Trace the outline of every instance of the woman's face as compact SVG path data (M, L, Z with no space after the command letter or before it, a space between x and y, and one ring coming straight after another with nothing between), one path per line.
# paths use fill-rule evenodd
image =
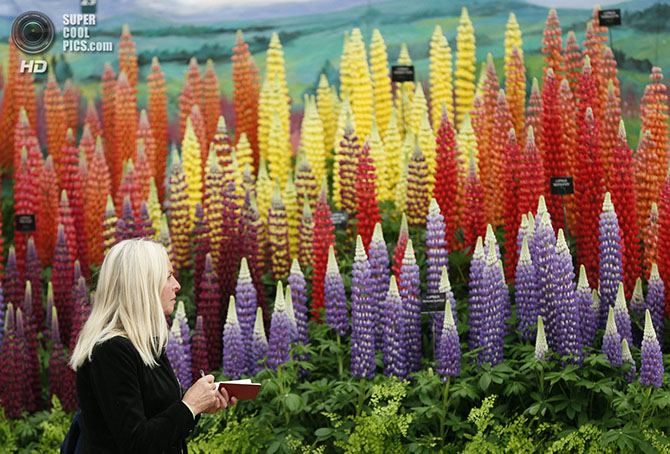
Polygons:
M174 306L176 302L176 293L180 290L181 286L180 285L174 276L172 265L168 259L168 267L169 273L161 293L161 301L163 310L166 315L171 315L174 309Z

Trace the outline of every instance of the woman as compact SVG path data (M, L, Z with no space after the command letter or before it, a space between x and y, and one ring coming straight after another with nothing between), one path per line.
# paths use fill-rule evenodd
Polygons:
M236 402L230 401L225 390L217 391L213 375L202 376L182 397L181 388L165 353L169 330L164 317L172 313L180 286L175 277L165 248L159 243L144 238L121 241L109 250L102 265L92 311L81 332L69 363L76 372L76 389L84 421L83 450L87 453L187 453L185 439L193 429L199 413L213 413Z

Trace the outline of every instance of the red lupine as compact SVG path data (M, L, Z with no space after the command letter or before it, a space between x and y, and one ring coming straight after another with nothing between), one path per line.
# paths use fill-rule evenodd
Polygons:
M14 102L17 112L24 108L27 112L28 118L31 125L37 125L37 106L34 83L34 79L28 71L16 73L16 83L14 95Z
M604 49L604 45L600 41L596 35L592 22L587 22L584 40L582 44L583 49L582 53L583 57L589 56L589 58L598 92L600 91L600 85L603 81L599 75L602 69L602 54ZM600 121L600 117L596 118ZM605 88L606 86L606 80L605 82Z
M112 186L114 193L118 190L122 178L123 164L129 159L134 157L136 150L136 134L138 122L136 99L133 88L124 72L121 72L118 79L115 95L114 146L113 154L107 153L109 167L112 179Z
M142 140L142 142L148 166L147 170L149 176L146 178L148 183L149 177L154 177L158 181L162 182L164 178L164 172L160 177L156 175L157 159L158 159L155 139L152 126L149 121L149 117L147 114L146 110L142 109L139 119L136 137L139 145L139 140ZM141 199L146 201L146 196ZM166 150L161 153L166 154ZM149 186L147 182L147 189Z
M27 152L25 147L22 152L22 158L19 166L15 174L14 197L14 207L17 215L35 213L38 204L37 199L37 188L30 173L28 162ZM25 265L27 233L18 230L14 232L14 243L16 250L16 257L19 273L23 274Z
M621 108L619 98L616 96L613 83L610 81L607 92L608 94L606 102L600 104L605 106L601 120L600 143L606 188L610 188L610 171L613 170L613 151L618 142L619 122L621 118Z
M47 135L47 152L54 157L54 165L57 173L60 177L60 157L61 151L65 143L67 127L63 102L60 90L54 74L49 72L47 86L44 92L44 104Z
M106 62L104 66L103 73L101 79L102 98L101 103L102 118L102 123L104 134L106 158L109 165L116 149L115 138L115 123L116 87L117 83L115 74L110 63Z
M500 151L502 147L495 148L494 141L500 142L494 134L499 98L499 92L500 88L493 61L492 55L488 53L484 81L482 102L483 114L481 132L476 130L477 136L478 157L480 176L485 196L485 208L487 217L492 223L495 218L495 206L493 180L498 178L497 172L500 166L499 157L495 152ZM509 127L507 127L502 138L502 143Z
M504 209L503 196L505 189L501 183L500 175L504 164L504 153L508 140L509 131L513 126L511 113L507 101L504 90L501 89L498 94L493 120L494 120L490 143L490 153L491 161L489 165L489 179L486 186L484 186L485 194L485 200L490 201L488 220L496 225L502 224ZM486 192L487 188L489 192L487 197Z
M124 24L122 28L121 38L118 47L119 69L119 73L125 73L127 77L133 96L137 96L138 86L138 59L135 53L135 46L128 25Z
M200 110L203 111L204 109L204 100L203 93L204 93L202 76L201 76L199 67L198 62L196 57L191 57L189 61L188 72L187 70L186 74L188 78L189 84L193 93L195 103L199 106Z
M116 194L116 198L115 203L117 207L122 206L125 197L129 197L130 199L132 210L132 214L136 217L139 213L139 208L141 204L140 193L140 186L137 176L136 178L135 166L132 160L128 160L125 164L122 179Z
M375 168L374 162L370 155L370 146L369 141L366 141L359 154L356 175L356 204L357 234L361 236L364 246L367 252L371 240L374 229L376 223L381 221L381 217L379 207L377 200L377 190Z
M665 181L659 197L658 210L659 215L658 222L657 259L658 271L663 282L670 282L670 170L666 175ZM665 292L665 314L666 318L670 317L670 292Z
M621 232L622 244L622 259L624 271L624 287L627 299L631 297L637 278L642 275L639 234L635 201L635 183L634 174L630 171L633 166L633 154L627 144L626 133L623 120L619 121L618 140L612 151L612 166L610 174L610 182L608 188L616 211Z
M452 246L455 242L455 233L459 226L458 220L459 208L462 203L459 186L459 174L461 166L459 162L459 152L455 137L455 131L443 104L442 116L439 128L436 135L436 166L434 196L445 219L445 233L448 247L453 248Z
M88 242L88 252L91 263L98 266L102 263L103 255L103 222L106 208L107 198L111 192L111 183L109 171L105 159L101 138L98 136L95 152L89 166L88 178L85 183L84 190L84 222L86 234L86 238Z
M148 108L149 112L149 122L154 139L155 146L154 163L153 173L158 183L157 187L159 200L162 202L165 197L165 189L162 183L165 177L168 151L168 109L167 90L164 77L157 57L152 57L151 74L147 75L148 82L147 82L149 94Z
M98 136L103 137L103 131L98 112L95 103L93 99L88 100L87 108L84 120L84 126L88 125L94 144ZM87 155L87 160L89 157Z
M404 212L401 218L401 226L400 226L398 239L394 251L392 270L395 277L397 282L400 276L403 258L404 258L406 246L409 239L409 232L407 218Z
M42 294L43 290L42 269L38 255L35 247L35 243L32 235L28 240L25 271L25 281L31 283L32 291L32 301L34 309L32 313L33 318L36 328L41 332L44 328L44 318L42 308Z
M55 170L52 156L48 155L46 159L42 173L39 179L38 208L36 214L36 246L43 265L47 266L51 263L57 235L57 216L60 199L60 192L58 188L58 179Z
M508 140L503 153L503 165L501 169L503 193L503 206L505 215L504 219L505 245L515 245L522 214L527 211L519 205L520 195L524 174L522 153L517 141L515 132L512 127L508 133ZM516 265L518 260L518 256L516 247L508 247L505 251L505 271L507 281L514 281Z
M535 143L534 132L530 126L526 135L526 145L522 154L521 174L519 184L519 198L518 202L519 208L519 213L527 213L536 209L539 199L544 193L544 187L545 183L542 159Z
M569 84L573 91L576 89L579 75L583 66L583 59L581 49L579 44L577 41L574 31L570 30L567 36L563 57L566 80L568 80Z
M21 152L24 148L28 151L32 149L36 150L41 161L41 151L35 134L35 130L29 121L26 111L22 108L19 113L16 125L13 143L14 143L13 162L12 168L14 173L18 172L21 160Z
M484 196L482 187L477 173L475 160L471 151L468 176L466 181L463 219L462 223L463 225L464 245L470 248L471 253L474 249L475 244L478 236L483 236L486 231L486 221L484 209Z
M2 107L0 114L0 167L4 168L8 168L12 165L14 156L14 131L20 108L14 103L15 94L16 78L11 76L19 73L19 63L20 53L10 36L8 50L8 75L7 82L4 88Z
M194 288L198 289L204 272L206 255L210 253L210 232L209 221L204 212L200 203L197 203L195 207L195 214L192 235L192 254L194 258Z
M563 76L564 68L563 64L562 31L560 27L560 22L556 10L552 8L549 12L545 25L542 42L543 46L542 53L546 55L542 58L546 65L543 67L544 73L543 80L545 84L547 80L547 73L549 69L553 70L555 78L560 80Z
M77 404L75 396L76 388L74 371L69 367L68 362L69 357L63 346L59 332L59 318L57 308L54 306L51 318L52 323L51 328L51 340L52 340L48 371L49 395L56 395L59 399L64 411L70 412L77 408Z
M205 122L206 140L211 141L215 134L218 120L221 115L220 98L219 86L212 59L208 59L204 76L203 87L203 93L204 101L202 114L203 113Z
M469 113L472 127L476 137L484 136L485 132L485 123L486 119L485 112L485 107L480 94L476 93L474 98L472 107ZM483 153L486 155L487 151Z
M181 143L185 134L187 120L196 102L194 94L187 75L185 75L183 82L181 94L180 94L178 99L179 121L179 133L178 142Z
M220 300L220 290L217 272L213 268L211 255L207 253L204 271L197 294L196 303L196 316L203 316L204 324L204 334L206 339L208 363L210 368L214 369L220 366L222 358L222 330L223 326L222 317L222 310Z
M530 97L529 98L528 107L526 111L526 121L525 126L527 131L529 127L532 127L536 137L536 141L540 137L542 132L540 119L542 111L542 98L540 92L538 83L536 78L533 78Z
M561 106L560 112L563 136L561 143L561 154L567 176L574 176L576 171L577 163L577 137L576 120L575 116L576 112L575 101L568 79L562 79L559 90L559 102ZM575 226L575 206L573 197L569 197L565 200L568 219L568 224L570 229L574 232Z
M582 71L578 78L578 83L576 89L576 116L578 124L584 120L587 108L591 108L593 112L595 122L598 126L598 136L595 137L599 141L600 117L601 106L599 105L597 87L595 81L595 77L591 65L589 57L585 56ZM579 127L578 131L583 131Z
M311 314L312 320L319 320L321 312L324 307L325 302L324 285L328 254L328 250L331 245L335 246L334 237L334 228L331 217L331 211L327 202L327 187L324 180L316 206L314 217L313 244L313 260L314 268L312 280L313 284L312 293L313 291Z
M71 291L73 282L73 259L70 253L63 224L59 224L58 229L58 235L54 255L51 281L53 285L54 299L54 305L61 315L61 340L65 345L69 345L69 341L71 330L73 307Z
M239 139L242 132L246 134L253 151L253 165L257 170L259 163L258 136L258 102L260 94L260 77L252 55L248 51L249 46L245 41L241 30L238 30L236 43L233 49L232 59L234 88L233 93L235 113L235 123L236 135Z
M584 265L592 288L596 286L598 277L599 233L598 223L604 192L604 181L598 139L598 127L591 109L587 108L585 119L578 119L580 124L579 128L580 134L578 142L578 168L575 180L575 193L577 216L577 262Z

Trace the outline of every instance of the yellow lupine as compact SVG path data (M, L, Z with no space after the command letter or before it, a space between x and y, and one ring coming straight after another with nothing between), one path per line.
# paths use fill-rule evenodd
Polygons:
M420 129L418 135L418 142L426 161L428 168L428 176L427 180L430 191L432 193L435 181L436 161L436 141L435 136L431 127L429 117L426 109L424 109Z
M244 189L243 188L243 168L239 164L237 160L237 154L234 148L231 154L231 161L232 175L234 182L235 188L235 192L237 195L236 201L240 208L243 206Z
M286 76L284 56L281 43L277 33L273 32L266 55L266 73L271 76L276 75L278 79L280 89L287 107L287 109L290 103L290 99L286 82Z
M391 78L390 79L387 51L384 40L378 29L374 29L370 49L370 67L372 75L374 98L374 108L380 136L384 139L386 128L391 117L392 103Z
M238 166L243 169L247 164L253 169L253 151L247 137L246 133L243 132L240 136L240 138L235 149L236 155L238 162Z
M347 96L345 96L341 103L338 112L337 124L334 136L333 144L333 148L336 155L339 143L342 138L347 121L352 122L352 126L355 130L355 120L352 113L349 100Z
M403 164L401 166L400 176L396 185L395 190L395 203L396 211L403 213L406 211L407 201L407 188L408 166L408 160L403 160ZM412 136L409 133L407 137Z
M357 131L361 137L365 137L370 134L372 127L373 105L373 93L366 52L360 29L354 28L349 39L349 64L351 68L352 79L353 85L350 89L349 98L355 121ZM321 180L315 166L310 157L310 161L314 167L318 182Z
M347 97L350 95L353 85L353 75L350 60L351 54L349 45L350 41L348 31L344 35L343 48L340 61L340 92L343 97Z
M482 61L480 65L479 78L478 76L475 92L475 96L480 95L478 96L483 97L485 84L487 79L487 68L488 60L486 61ZM490 52L487 57L491 56ZM474 102L474 97L473 100Z
M268 211L272 202L273 186L268 174L265 160L261 157L259 167L259 172L257 178L256 184L257 202L260 216L264 224L267 224Z
M268 73L264 81L259 95L258 108L258 136L259 156L267 159L269 133L272 125L273 113L279 109L279 85L274 83L279 80Z
M392 194L399 180L402 169L402 164L404 161L402 150L402 143L397 120L395 108L393 110L386 131L386 135L384 138L384 148L388 163L387 172L387 177L389 182L388 187Z
M446 38L443 34L441 27L437 25L432 36L430 47L430 83L431 113L432 125L434 130L438 130L441 120L443 102L446 106L449 118L453 119L454 108L453 101L453 75L452 56L450 47Z
M345 131L346 129L344 125L341 129L341 132L339 126L337 131L334 149L335 153L334 157L332 177L332 199L337 209L342 209L341 187L342 188L340 171L343 159L350 159L341 152L342 148L341 144L344 140ZM347 105L343 101L343 111L341 114L341 118L343 122L349 125L352 131L354 131L351 115L346 112ZM344 152L349 153L348 148Z
M523 54L522 47L523 43L522 38L522 33L514 13L510 13L508 21L506 25L505 38L504 42L505 50L505 54L504 61L506 66L509 65L512 60L512 51L515 46L517 47L521 58L523 59Z
M468 14L467 8L463 7L457 30L456 42L457 41L455 80L454 87L456 99L456 113L455 124L461 124L465 116L470 109L474 98L475 86L475 39L474 30Z
M395 83L396 90L395 97L395 105L401 124L401 131L403 138L408 128L407 125L409 121L409 114L411 107L412 98L414 94L415 88L414 82L408 81L408 82ZM402 43L397 61L397 65L412 65L412 61L408 51L406 43Z
M316 103L313 98L305 95L305 114L303 118L301 130L301 145L304 149L314 175L316 181L320 181L326 174L325 163L324 140L323 126L317 110Z
M183 168L187 186L186 191L188 195L189 213L190 219L194 218L195 209L195 205L202 202L202 167L199 141L195 133L189 116L187 120L184 138L182 142L182 154Z
M301 219L299 216L298 208L297 193L293 178L293 173L289 170L287 174L287 178L282 197L284 204L288 222L289 242L289 249L291 257L297 257L298 251L298 228Z
M377 200L380 202L384 200L390 200L392 196L389 183L388 174L388 167L390 163L384 149L384 145L380 136L376 121L373 121L373 125L371 135L369 136L370 156L373 160L373 164L375 168L377 191Z
M332 156L333 144L336 127L336 112L331 90L325 74L321 74L316 97L319 116L323 125L324 141L324 149L329 156Z
M149 194L147 202L147 206L150 218L152 222L152 226L155 232L154 236L156 239L160 230L161 216L161 206L158 198L157 189L155 182L154 177L150 177L150 187Z
M284 182L290 166L290 156L287 152L287 137L284 136L284 131L281 124L279 113L275 110L273 117L273 121L269 136L268 147L268 157L267 161L270 180L274 181L278 179L280 182Z
M478 164L478 151L477 140L473 130L469 114L467 112L461 124L459 131L456 137L461 164L465 172L467 167L468 158L471 154L474 158L476 163Z
M423 89L422 84L418 83L416 87L411 105L409 121L409 125L414 135L418 134L421 126L422 118L424 113L427 109L427 104L425 96Z

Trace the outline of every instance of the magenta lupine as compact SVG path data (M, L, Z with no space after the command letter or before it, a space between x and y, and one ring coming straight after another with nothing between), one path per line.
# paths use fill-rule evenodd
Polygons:
M545 360L548 352L548 347L542 318L539 314L537 317L537 328L535 346L535 351L534 355L535 359L540 360Z
M601 299L600 320L601 327L605 322L608 308L614 305L617 298L617 294L619 283L623 282L623 270L621 246L621 237L617 214L611 201L611 197L609 191L605 195L600 216L599 225L599 283L600 287L599 291ZM622 327L617 323L620 333L631 342L630 331L627 336L621 331Z
M254 193L250 190L245 193L245 201L243 209L243 216L242 221L244 226L242 255L247 258L252 280L256 289L257 303L262 309L265 322L269 325L270 316L267 305L262 277L265 271L266 261L265 262L266 244L265 227L260 215Z
M606 328L602 341L602 351L606 356L609 362L615 366L619 366L622 364L621 337L617 330L614 315L614 310L611 306L609 310Z
M477 237L475 248L472 256L469 274L469 324L468 343L470 350L476 349L480 344L481 333L483 328L483 323L485 304L484 297L485 299L487 290L484 286L484 269L486 262L483 245L482 237Z
M447 302L444 313L440 336L437 339L435 356L437 364L436 368L438 373L442 378L442 382L446 382L448 376L460 376L460 365L461 359L460 342L456 325L453 317L451 305Z
M421 321L420 298L420 277L419 268L416 262L415 254L411 239L408 240L401 268L399 290L403 303L405 343L407 350L408 365L410 373L421 369Z
M268 214L268 234L270 250L272 275L276 279L285 279L289 273L290 266L288 221L284 205L281 198L281 192L278 180L277 182L272 200L272 204Z
M370 277L370 266L361 236L357 234L355 255L352 267L351 280L352 331L351 336L351 376L370 379L374 377L375 367L375 322L372 310L373 300Z
M59 329L58 316L57 308L54 306L51 318L51 350L49 362L48 373L49 393L58 397L61 402L63 409L67 412L73 411L77 406L75 395L75 377L74 372L68 365L68 355L63 346Z
M268 346L268 356L267 365L275 371L281 365L289 361L290 345L290 334L292 330L292 323L287 312L283 286L281 281L277 281L276 294L274 309L272 316Z
M250 345L252 337L254 320L256 315L257 303L256 292L246 258L242 257L235 290L236 303L237 311L237 315L244 345ZM247 364L245 371L252 365Z
M40 373L37 346L37 336L31 318L31 314L22 315L26 313L17 307L16 314L16 329L21 351L20 356L23 366L23 384L22 388L25 410L31 413L37 411L41 406L41 396ZM24 307L33 305L31 301L32 297L26 294L26 301L24 301ZM32 307L28 309L32 312Z
M619 282L617 294L614 306L615 321L619 332L622 338L627 340L629 344L632 344L632 335L631 322L627 307L624 290L623 282ZM602 286L601 288L601 294L602 292Z
M73 265L72 260L65 237L63 225L59 223L52 270L52 280L54 292L54 304L61 316L60 331L62 341L64 345L69 345L69 341L71 330L73 307L72 295L73 275Z
M236 308L235 297L231 295L228 306L228 312L223 331L223 376L238 380L245 372L247 368L246 345L243 339L240 325L237 314Z
M207 254L212 252L211 247L211 242L212 238L210 234L211 233L209 223L201 204L196 202L194 213L191 246L194 265L194 288L199 288ZM214 254L212 254L213 261L214 263Z
M648 283L648 290L645 302L645 308L650 312L653 325L658 339L662 339L662 332L664 324L663 320L664 306L665 308L664 297L664 283L660 277L657 264L653 262Z
M218 270L222 296L222 302L227 301L230 295L234 295L235 285L235 275L238 269L241 257L241 253L243 238L241 214L241 202L236 190L235 181L229 181L224 189L222 217L223 217L223 237L219 249L222 260Z
M626 363L626 362L631 364L630 368L624 374L624 379L629 383L635 382L636 374L636 364L632 356L627 339L622 339L622 363Z
M556 239L549 215L545 208L538 226L536 224L535 234L533 238L533 247L530 247L531 257L535 267L538 286L539 296L538 300L539 310L538 314L542 316L545 323L545 331L550 346L553 348L554 330L553 332L554 323L551 317L552 313L551 308L554 302L551 297L553 283L551 280L551 267L555 260L556 253L555 249L556 245Z
M535 325L539 314L538 297L538 284L536 278L535 266L530 255L528 243L528 238L524 235L515 274L515 294L516 312L518 319L518 323L517 328L520 334L521 338L528 340L533 339L533 325Z
M575 292L575 299L579 309L581 324L581 337L584 347L589 347L593 346L595 336L599 326L599 314L594 311L593 306L593 298L592 291L589 285L584 265L580 265L580 273L578 283Z
M5 324L5 334L0 357L0 362L2 377L0 392L0 398L6 417L14 419L20 417L22 411L25 410L27 391L25 376L25 364L23 356L23 349L16 325L15 313L20 312L20 308L14 309L14 304L10 302L7 306L7 310Z
M4 301L2 285L0 285L0 347L1 349L4 337L4 328L6 309L5 301Z
M649 310L645 311L645 324L644 333L641 350L641 361L639 382L644 386L652 385L657 388L661 387L663 383L664 368L662 355L659 343L658 343Z
M125 196L123 202L122 215L118 218L116 226L116 233L115 237L117 242L133 238L135 235L135 218L133 215L131 200L129 196Z
M572 257L564 237L563 230L559 229L556 243L554 263L551 268L550 280L552 284L551 299L551 319L554 325L553 331L555 346L551 347L561 357L573 355L573 359L568 361L580 365L584 358L582 349L583 343L580 320L581 312L575 297L574 271Z
M388 294L384 305L385 309L383 316L383 332L384 332L382 349L385 367L384 372L385 376L395 376L402 380L406 379L409 372L408 366L408 362L404 331L405 321L402 299L399 293L395 277L392 275L390 279Z
M175 321L172 325L169 332L168 343L166 349L166 355L167 355L173 370L182 388L187 389L192 385L192 374L191 359L185 348L188 345L182 337L180 324Z
M377 349L382 347L383 329L382 316L384 309L384 304L388 293L389 277L389 259L387 246L384 239L381 223L376 223L368 251L370 267L370 277L372 301L372 309L376 327L375 340L375 345Z
M76 344L78 336L82 328L90 313L90 307L85 278L79 272L79 276L77 279L75 271L75 279L73 279L72 302L73 300L72 329L69 345L70 350L73 350ZM80 263L75 260L75 270L77 269L76 264Z
M257 307L251 343L250 354L251 373L254 375L266 368L266 365L268 353L268 343L265 332L262 309Z
M16 307L20 307L23 297L23 288L24 288L17 265L17 260L14 246L10 246L2 283L3 287L6 304L12 303Z
M324 282L325 302L325 312L327 325L336 332L338 336L343 337L348 332L349 326L347 307L347 301L343 281L337 263L333 246L330 245L326 273Z
M208 353L204 329L203 316L199 314L196 318L196 322L191 344L190 346L191 352L191 374L192 382L196 381L201 377L200 370L206 371L210 370L208 363Z
M143 238L153 238L156 233L151 219L149 215L148 209L146 201L142 201L140 208L140 212L138 217L135 221L135 232L133 236Z
M203 317L204 325L204 330L208 352L208 364L210 368L214 369L220 364L221 358L221 345L222 319L220 299L220 289L218 276L213 267L211 254L207 254L205 264L205 269L201 280L199 292L196 301L196 314Z
M426 278L428 293L435 293L438 291L442 267L448 265L448 258L447 243L445 237L445 227L444 216L441 214L440 209L435 198L431 198L430 204L427 217L425 237L426 235L426 250L427 276Z
M42 269L39 257L38 257L33 237L31 236L28 241L26 256L25 275L25 280L31 283L32 289L32 299L33 307L39 308L33 312L33 317L36 327L40 332L44 327L44 317L42 309L42 296L43 288ZM0 338L1 336L1 327L0 329Z
M292 300L297 332L297 342L307 345L309 341L308 334L308 318L307 295L307 288L305 278L299 264L298 260L294 258L291 267L288 279L288 283L291 289ZM298 358L301 360L308 360L309 356Z

